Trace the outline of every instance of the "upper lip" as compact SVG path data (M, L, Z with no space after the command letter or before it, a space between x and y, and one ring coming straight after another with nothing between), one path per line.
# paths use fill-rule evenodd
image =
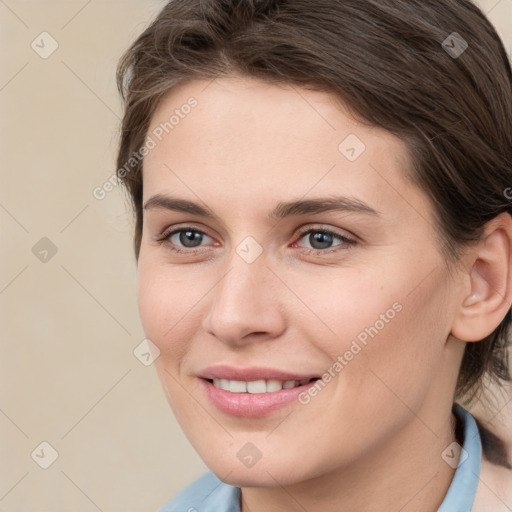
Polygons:
M242 381L273 380L288 381L295 380L299 381L309 379L318 378L318 375L293 373L277 369L261 367L233 367L225 365L207 367L197 375L205 379L222 379Z

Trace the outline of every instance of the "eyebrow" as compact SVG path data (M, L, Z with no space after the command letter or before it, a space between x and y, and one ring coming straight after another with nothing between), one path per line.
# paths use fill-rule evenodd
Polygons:
M298 200L286 202L279 202L272 211L268 215L269 220L278 219L294 216L317 214L332 211L359 213L378 217L381 213L373 208L365 202L359 199L342 196L333 196L302 200ZM163 209L187 213L211 219L217 219L216 215L208 208L188 200L160 194L156 194L147 200L143 207L144 210L157 209Z

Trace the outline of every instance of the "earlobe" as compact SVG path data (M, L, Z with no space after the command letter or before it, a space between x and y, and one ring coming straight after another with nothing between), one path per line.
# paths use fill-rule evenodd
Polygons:
M470 252L469 257L471 263L465 276L466 282L466 294L463 298L457 315L453 323L451 333L457 338L464 341L478 341L483 339L494 331L501 322L510 308L512 299L512 252L511 248L512 240L512 219L508 213L502 213L487 224L482 239Z

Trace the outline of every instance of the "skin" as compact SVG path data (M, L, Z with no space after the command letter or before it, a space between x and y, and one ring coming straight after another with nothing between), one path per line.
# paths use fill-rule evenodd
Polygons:
M195 80L180 85L165 96L152 117L149 133L194 95L199 104L144 157L143 203L156 194L169 194L205 205L216 214L216 220L160 208L144 209L143 233L138 265L138 303L145 334L161 350L155 364L170 406L189 440L211 470L228 483L242 488L242 512L375 510L376 502L380 511L435 511L443 500L455 471L439 456L454 439L452 407L456 379L466 341L478 341L494 330L505 315L511 300L510 258L511 220L504 214L490 222L483 241L466 252L457 271L449 273L435 237L432 206L426 194L405 178L411 161L402 140L379 128L360 123L327 93L232 76L211 82ZM210 365L261 366L322 375L362 332L397 302L403 307L307 406L295 402L263 418L238 418L218 411L202 392L197 374ZM325 197L335 193L364 201L381 214L377 217L360 213L332 212L270 220L266 217L279 201ZM177 234L165 243L156 240L171 226L205 231L198 247L184 246ZM324 228L357 241L349 246L334 236L326 249L298 230L302 228ZM367 148L355 161L349 161L337 147L350 134L356 134ZM250 235L264 251L250 264L236 253L237 246ZM245 443L252 442L263 456L253 467L246 467L236 456ZM307 249L331 250L329 254L308 254Z

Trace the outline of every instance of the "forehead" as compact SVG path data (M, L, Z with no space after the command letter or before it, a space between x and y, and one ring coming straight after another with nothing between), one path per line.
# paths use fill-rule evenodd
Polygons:
M255 211L263 208L269 211L276 200L308 196L325 196L333 193L360 197L379 211L394 210L397 216L410 211L412 205L403 199L408 196L419 207L428 210L430 206L425 195L404 178L411 163L405 143L382 128L365 125L354 119L347 108L330 93L305 89L287 84L271 84L249 78L229 77L211 81L195 80L181 84L164 97L153 114L147 134L156 143L144 159L143 201L154 194L169 192L193 200L201 198L220 201L218 206L229 209L237 206Z

